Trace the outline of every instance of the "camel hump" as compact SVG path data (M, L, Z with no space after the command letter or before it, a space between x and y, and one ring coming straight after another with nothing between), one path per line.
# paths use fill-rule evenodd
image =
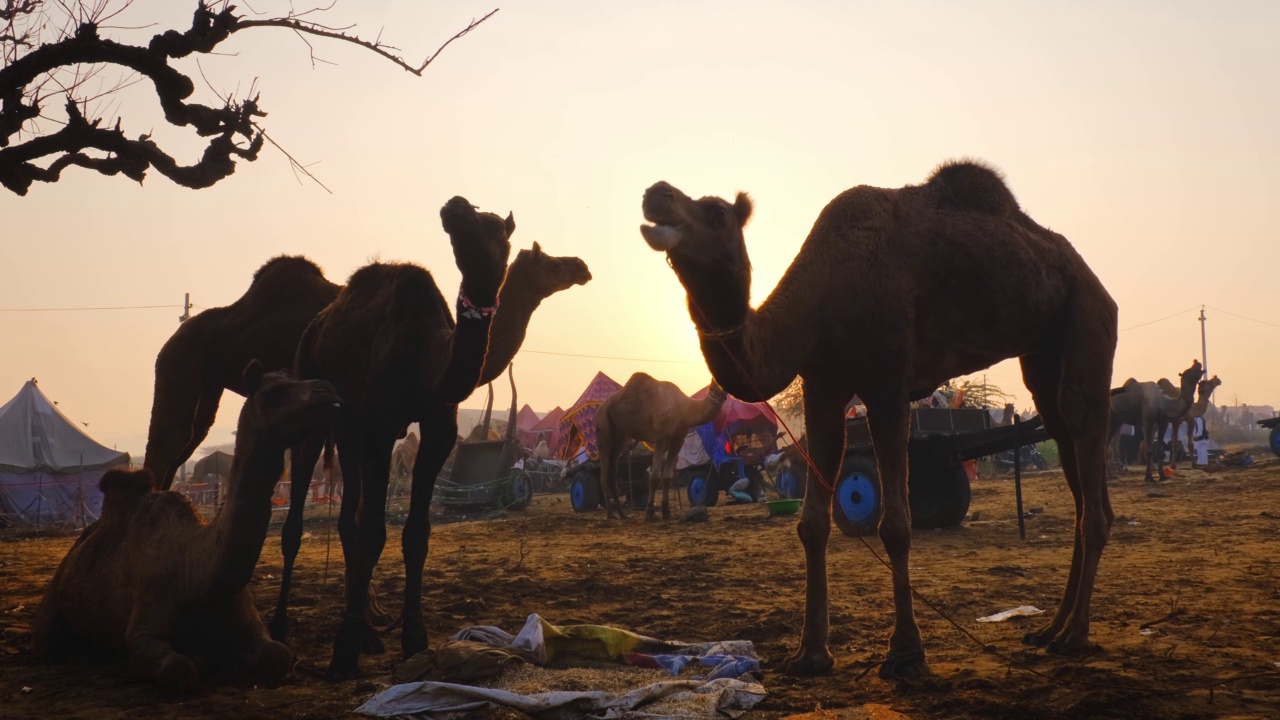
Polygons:
M140 496L149 493L153 487L153 476L150 470L144 469L136 471L112 470L105 473L99 483L99 489L105 494L119 494Z
M323 278L323 272L319 266L304 256L280 255L269 260L265 263L254 273L251 285L257 283L261 280L268 280L273 276L281 276L296 277L302 275L317 276Z
M1019 211L1019 205L1007 187L998 171L977 161L963 160L944 163L934 171L925 186L933 191L939 204L952 209L974 211L997 215L1004 215Z

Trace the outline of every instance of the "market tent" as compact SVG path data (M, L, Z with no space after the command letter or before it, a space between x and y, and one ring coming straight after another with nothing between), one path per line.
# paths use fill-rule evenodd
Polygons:
M39 389L34 377L7 403L0 407L0 517L9 522L27 525L63 523L86 524L98 519L103 498L97 483L107 469L129 466L129 453L117 451L99 444L81 430L78 424L65 416Z
M522 447L532 449L538 441L538 434L532 430L541 420L529 405L525 404L519 411L516 417L516 437Z
M557 406L547 414L530 430L535 435L535 448L538 437L545 438L552 457L556 456L561 444L561 436L559 424L565 413L561 407Z
M557 456L566 459L572 459L585 444L587 455L594 460L597 456L596 429L594 420L597 408L608 397L621 390L622 386L602 372L598 372L577 400L564 414L559 423L561 440L564 444Z
M729 395L715 418L710 422L692 429L677 461L677 469L710 461L718 467L728 456L740 457L751 463L763 455L776 451L777 416L767 403L746 403ZM691 396L696 399L705 398L709 388L704 388ZM701 442L696 444L691 437L696 435Z

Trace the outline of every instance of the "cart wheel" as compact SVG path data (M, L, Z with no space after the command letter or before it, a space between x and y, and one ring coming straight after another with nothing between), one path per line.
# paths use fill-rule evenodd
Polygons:
M1273 453L1280 457L1280 424L1271 429L1269 437L1269 445Z
M690 475L687 490L687 496L691 506L699 506L714 507L718 503L719 489L714 482L713 477L706 469L700 469Z
M600 503L598 478L584 471L578 471L573 477L570 488L570 496L572 505L575 512L587 512L597 509Z
M844 534L853 537L872 535L876 534L881 516L881 496L876 465L873 456L860 454L846 455L841 477L834 488L833 519Z
M781 471L777 484L778 490L783 499L792 499L803 498L805 491L804 479L800 477L789 467Z
M500 500L500 508L510 510L521 511L526 509L530 504L533 498L533 479L528 473L522 471L511 478L509 486Z
M966 517L971 498L969 479L962 465L929 463L916 465L912 472L909 487L909 498L913 529L931 529L957 526Z

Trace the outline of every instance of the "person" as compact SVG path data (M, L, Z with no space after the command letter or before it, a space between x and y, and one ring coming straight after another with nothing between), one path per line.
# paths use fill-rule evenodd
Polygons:
M551 454L546 438L545 434L541 434L539 440L533 451L534 455L541 460L545 460L549 458Z
M748 477L743 476L733 483L728 490L727 493L730 497L728 504L742 504L755 502L755 498L750 493L750 486L751 482Z

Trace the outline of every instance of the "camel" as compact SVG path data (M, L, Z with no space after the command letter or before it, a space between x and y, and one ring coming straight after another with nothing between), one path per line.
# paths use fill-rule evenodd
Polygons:
M154 679L166 695L193 691L198 672L190 656L206 655L219 664L246 664L267 683L280 680L290 669L290 651L282 644L271 640L255 608L249 585L268 529L274 487L284 468L285 450L307 434L327 428L337 416L340 402L332 385L321 380L300 381L287 372L264 373L262 365L254 360L244 370L241 386L250 394L240 414L229 494L223 509L207 525L181 493L155 491L152 470L107 472L99 483L105 497L100 520L88 529L63 560L48 587L34 620L32 654L43 659L57 657L90 644L124 651L134 672Z
M1180 374L1181 394L1176 398L1168 397L1157 382L1140 382L1132 378L1128 379L1121 388L1113 390L1107 445L1118 444L1118 436L1121 425L1128 424L1141 431L1141 441L1147 449L1144 482L1155 482L1154 468L1157 458L1163 457L1163 428L1176 418L1181 418L1193 406L1196 387L1204 372L1198 360L1193 360L1192 365Z
M801 647L783 666L789 674L814 674L831 669L826 552L830 531L832 486L844 454L844 407L856 393L865 403L882 486L883 517L878 530L892 566L895 625L879 674L883 678L914 678L930 673L914 612L908 560L911 538L907 485L908 403L926 397L950 379L1016 356L1045 427L1058 443L1076 509L1074 550L1064 598L1051 622L1023 639L1056 653L1087 654L1095 648L1089 638L1089 609L1098 565L1113 519L1106 484L1105 449L1110 380L1117 335L1117 306L1069 241L1028 218L995 170L974 162L949 162L937 168L924 185L892 189L859 186L841 193L822 210L799 253L762 306L750 308L751 268L742 232L753 205L744 192L731 202L713 196L694 200L662 181L644 193L642 236L653 249L663 252L686 291L690 314L711 374L727 392L744 401L766 401L801 376L811 465L799 532L806 558L806 603Z
M247 293L230 305L208 309L183 322L161 349L155 362L155 389L144 466L154 472L159 490L169 490L180 466L186 462L209 434L224 389L246 396L241 370L255 358L269 371L292 369L297 342L310 320L337 296L341 287L327 280L318 266L305 257L281 255L266 262L255 273Z
M1180 426L1183 422L1187 423L1188 442L1191 443L1195 428L1195 419L1204 416L1208 409L1210 402L1210 398L1222 381L1215 375L1211 379L1199 381L1196 402L1180 417L1172 419L1172 435L1173 451L1170 456L1170 466L1175 467L1180 455L1186 452L1186 447L1179 439ZM1163 439L1165 432L1165 428L1161 427L1158 432ZM1162 383L1161 388L1168 396L1168 391Z
M487 351L477 384L490 382L501 374L522 345L529 322L542 301L557 293L589 282L592 276L586 264L577 257L560 257L547 254L535 241L530 250L520 250L504 273L494 312L485 314L491 321L488 331ZM419 548L422 560L406 554L406 571L409 577L417 576L419 588L429 530L426 514L435 478L445 463L457 441L457 406L441 409L433 405L432 421L442 425L420 425L421 441L413 466L412 489L430 480L431 484L419 501L421 518L417 524L405 526L403 541ZM281 540L284 562L277 609L269 625L273 639L285 640L288 630L288 598L291 592L293 568L303 535L303 508L310 484L309 477L292 477L290 509L282 529ZM409 657L426 646L425 628L419 634L420 618L417 627L406 624L402 639ZM380 312L380 306L370 304L364 311L359 304L372 302L372 289L366 288L362 295L346 303L342 312L353 316L361 312ZM314 441L300 451L310 458L319 457L322 445ZM336 359L342 351L340 339L335 339L331 351ZM420 609L420 598L408 602L407 607ZM405 593L421 594L408 584ZM389 344L395 342L388 335L381 340ZM381 304L390 300L384 297L378 300ZM371 596L369 608L376 608ZM445 428L452 428L447 437ZM471 391L462 394L463 400Z
M669 492L679 452L690 429L714 420L726 400L725 392L713 381L705 398L698 400L690 399L673 383L657 380L643 372L637 372L629 378L623 389L607 398L598 408L595 417L600 464L600 494L606 504L608 518L612 520L615 504L620 520L625 515L618 498L615 473L619 456L627 440L644 441L653 445L653 459L650 472L650 489L646 511L646 520L655 519L655 500L657 488L662 487L662 514L664 520L670 519Z

